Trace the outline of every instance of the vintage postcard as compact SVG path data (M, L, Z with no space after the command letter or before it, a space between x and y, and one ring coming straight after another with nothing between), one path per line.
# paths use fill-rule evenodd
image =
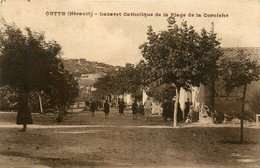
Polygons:
M1 0L0 9L1 22L0 29L0 167L149 167L206 168L214 167L255 168L260 167L260 82L260 0L207 0L161 0L147 1L143 0L115 1L103 0Z

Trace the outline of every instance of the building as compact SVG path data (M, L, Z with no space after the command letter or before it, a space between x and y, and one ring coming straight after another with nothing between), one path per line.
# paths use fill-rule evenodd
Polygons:
M239 116L241 112L241 104L242 92L242 88L235 88L229 95L225 92L225 88L223 83L220 79L215 82L215 108L216 112L221 112L230 115ZM193 105L195 109L203 105L210 107L211 101L211 84L207 85L208 86L192 87L190 92L188 92L183 89L180 90L180 95L179 100L182 111L184 111L187 98L189 98ZM244 53L250 55L251 58L260 61L260 47L249 47L245 48L239 47L234 48L223 48L224 56L230 57L234 57L237 55L238 51L242 49ZM252 109L250 109L249 103L253 95L257 93L260 94L260 81L254 82L247 86L247 91L245 105L245 113L252 113ZM145 92L143 94L143 102L146 100L147 96Z
M229 94L226 93L223 81L219 80L218 80L216 81L215 82L215 108L216 112L220 112L225 114L232 115L236 117L240 115L241 111L242 86L241 88L236 88ZM180 98L181 108L183 111L185 105L184 104L187 98L191 98L190 99L195 107L197 107L202 104L209 106L211 105L211 84L210 82L208 86L202 86L198 88L193 87L191 92L186 92L186 91L182 89L180 94ZM238 51L242 49L244 52L244 54L248 54L252 59L260 61L260 47L255 47L257 48L251 47L244 48L240 47L235 47L237 48L223 48L224 56L229 57L234 57L237 55ZM250 114L250 112L253 116L252 108L251 110L249 104L255 94L260 94L260 81L256 82L253 82L247 86L246 98L245 103L245 113Z

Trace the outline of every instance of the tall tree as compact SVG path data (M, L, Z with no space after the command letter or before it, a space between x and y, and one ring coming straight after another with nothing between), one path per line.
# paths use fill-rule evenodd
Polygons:
M7 85L16 90L23 98L18 99L23 103L19 103L20 106L27 106L30 101L30 92L35 92L39 93L44 92L50 95L53 91L53 87L59 90L64 88L57 86L57 76L64 78L68 76L64 69L60 56L62 54L60 45L53 41L46 42L45 40L44 33L39 33L33 32L28 28L25 29L26 34L24 35L20 29L13 24L8 24L3 21L4 26L0 33L0 85L3 86ZM18 113L20 112L19 109L27 109L22 107L18 108ZM64 92L68 91L68 89L62 91ZM67 85L64 82L63 85Z
M97 91L100 96L97 97L103 98L106 95L112 94L116 94L117 92L116 88L116 84L115 75L110 75L110 74L105 76L101 78L100 78L95 82L93 86L98 89L97 90Z
M181 87L189 91L190 86L199 86L202 84L207 84L211 75L212 77L211 71L207 71L212 68L210 67L216 64L216 60L215 55L209 54L214 51L212 49L216 50L219 43L216 39L216 36L211 36L209 41L207 38L211 35L206 30L202 29L201 35L196 32L192 26L188 26L186 22L182 22L180 26L176 24L175 18L171 17L167 19L169 24L167 30L156 33L153 31L152 26L148 26L147 39L149 41L140 46L141 52L148 65L150 69L149 77L151 81L155 81L159 79L161 84L167 84L175 86L176 97L174 113L174 126L178 125L177 124L177 106L179 102L179 95Z
M243 87L241 102L242 103L240 123L241 123L240 132L240 141L243 142L243 128L244 112L244 108L246 96L247 85L251 83L253 81L258 81L260 78L260 67L259 62L256 61L258 60L250 60L250 56L245 54L243 50L239 50L237 55L234 57L221 57L220 62L219 60L220 68L220 74L223 80L224 80L226 90L229 94L234 88L241 87Z
M66 108L68 108L68 106L74 103L75 98L77 98L79 94L79 86L77 81L73 76L71 73L66 70L62 69L59 69L61 70L55 73L51 73L52 77L52 79L51 83L53 83L52 88L50 88L51 93L49 93L47 94L52 96L50 96L51 100L51 103L55 105L59 108L59 116L62 120L63 116L63 115L66 111Z
M201 47L199 52L203 55L205 55L205 57L204 58L208 69L203 73L207 73L206 76L208 76L209 80L210 80L211 92L211 103L210 107L212 114L214 113L215 99L215 80L217 77L219 68L217 62L219 59L223 54L223 53L220 49L220 42L216 40L217 36L217 34L213 32L213 30L209 33L203 28L201 32L200 45Z

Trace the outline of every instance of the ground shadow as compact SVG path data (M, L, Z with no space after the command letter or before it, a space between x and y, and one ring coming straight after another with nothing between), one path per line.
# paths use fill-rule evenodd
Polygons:
M238 141L234 140L236 141L232 140L233 141L229 140L223 140L219 141L219 143L224 144L233 144L248 145L255 145L260 143L257 141L244 141L240 142L242 141Z
M20 157L39 161L44 165L52 167L67 167L82 166L93 167L100 166L98 167L102 166L106 167L109 166L109 163L107 163L100 159L97 160L97 159L89 157L85 158L69 158L49 157L43 157L31 156L31 155L20 152L8 151L2 151L1 153L0 151L0 155L7 156L9 156Z

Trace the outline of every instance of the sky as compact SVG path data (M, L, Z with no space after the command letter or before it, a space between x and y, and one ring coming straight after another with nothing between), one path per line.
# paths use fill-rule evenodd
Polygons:
M239 0L224 1L218 0L215 1L195 0L152 1L103 1L65 0L29 0L6 0L1 5L0 13L7 23L13 22L21 29L28 27L37 32L44 32L47 40L54 40L61 44L63 53L62 58L84 58L91 61L103 62L109 64L122 66L126 63L137 63L142 57L138 47L147 40L147 26L152 25L155 32L167 29L167 16L163 16L163 13L170 15L173 14L185 14L185 17L176 17L177 23L179 23L183 20L187 21L188 25L192 25L199 32L203 27L210 31L212 27L212 22L214 22L214 30L221 43L221 47L260 47L260 0L254 0L245 1ZM78 13L93 13L92 17L88 16L69 16L69 13L74 11ZM150 13L154 16L124 16L125 12L126 14L137 13ZM205 17L204 14L218 14L225 14L226 17ZM121 13L121 16L101 16L100 13ZM51 12L64 12L66 15L55 16L51 15ZM196 17L196 14L201 14L201 17ZM155 16L157 12L160 16ZM192 13L194 16L190 17Z

